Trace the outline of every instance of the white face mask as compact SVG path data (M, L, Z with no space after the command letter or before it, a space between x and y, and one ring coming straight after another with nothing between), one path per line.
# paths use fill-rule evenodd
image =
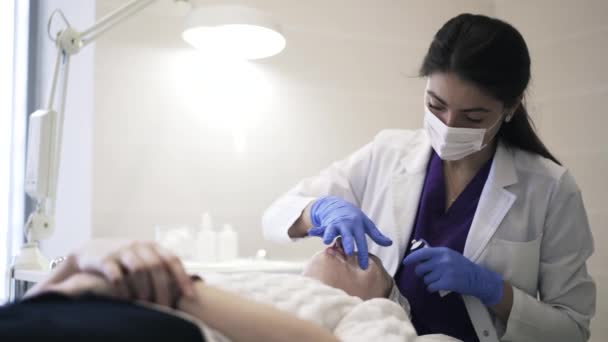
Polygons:
M438 118L425 106L424 126L430 139L432 147L441 159L450 161L459 160L485 148L488 144L482 144L487 131L491 131L495 126L501 122L502 118L489 128L456 128L447 126Z

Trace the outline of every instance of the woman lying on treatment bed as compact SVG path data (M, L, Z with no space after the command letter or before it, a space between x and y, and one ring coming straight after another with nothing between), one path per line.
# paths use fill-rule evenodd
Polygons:
M156 245L142 243L129 246L98 261L90 262L82 255L71 256L55 270L48 280L31 289L24 302L12 305L24 305L54 293L74 298L90 298L91 293L98 302L103 297L107 301L163 313L169 317L177 317L199 327L199 336L189 340L208 341L367 341L378 338L387 341L455 341L451 338L442 336L417 337L408 317L409 307L376 257L370 254L370 267L364 271L357 266L356 254L346 258L339 242L314 255L302 275L247 273L217 276L190 284L181 265ZM79 300L63 298L77 312ZM138 299L137 305L116 300ZM174 284L172 291L166 291L164 284ZM160 262L164 259L173 260L171 265ZM138 270L131 266L141 263ZM152 264L163 265L160 269ZM138 324L133 320L127 324Z

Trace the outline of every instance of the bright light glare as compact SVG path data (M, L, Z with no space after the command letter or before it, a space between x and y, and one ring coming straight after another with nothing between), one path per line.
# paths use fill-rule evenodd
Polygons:
M181 106L186 109L191 118L214 130L219 129L232 137L236 154L241 154L246 151L248 134L259 125L268 110L272 97L273 89L265 73L252 63L242 60L209 58L193 51L175 54L176 58L172 63L174 70L171 74L175 79L171 81L176 86L177 96Z
M208 27L196 27L185 30L182 35L183 39L205 55L212 55L250 60L259 59L272 56L282 51L286 44L285 38L279 33L268 28L254 25L233 24Z

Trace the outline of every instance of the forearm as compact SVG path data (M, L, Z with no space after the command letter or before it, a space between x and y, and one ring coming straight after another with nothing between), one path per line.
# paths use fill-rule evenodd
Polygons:
M310 218L310 210L314 202L314 201L306 206L302 212L300 216L289 229L288 232L289 237L294 238L301 238L307 236L308 231L313 225Z
M198 318L211 328L220 332L233 341L291 341L339 341L336 337L329 331L311 322L299 319L291 314L279 310L269 305L256 302L212 286L207 285L198 281L195 286L195 298L181 300L178 304L179 309Z
M496 314L496 316L506 325L507 321L508 322L511 311L513 304L513 289L511 285L507 282L503 280L503 289L502 293L503 293L501 301L497 304L489 308Z

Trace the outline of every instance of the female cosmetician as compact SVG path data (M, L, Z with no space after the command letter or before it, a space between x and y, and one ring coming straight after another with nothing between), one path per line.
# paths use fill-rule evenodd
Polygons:
M535 132L523 102L523 96L530 79L530 57L525 41L518 31L508 23L481 15L462 14L449 20L436 34L422 63L420 73L427 81L424 97L424 130L383 130L369 143L345 159L335 163L315 177L305 179L269 207L262 218L266 238L278 241L289 241L308 236L320 236L327 245L339 235L347 255L357 251L360 268L368 266L368 250L378 256L411 306L412 320L419 334L443 333L466 341L585 341L590 337L589 324L595 310L596 285L586 269L586 261L593 252L593 242L580 191L571 174L545 147ZM426 247L409 252L413 241L425 241Z

